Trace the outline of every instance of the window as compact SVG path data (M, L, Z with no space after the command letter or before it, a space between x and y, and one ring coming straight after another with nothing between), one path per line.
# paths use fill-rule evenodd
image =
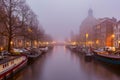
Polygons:
M100 29L100 25L99 26L98 24L97 29Z

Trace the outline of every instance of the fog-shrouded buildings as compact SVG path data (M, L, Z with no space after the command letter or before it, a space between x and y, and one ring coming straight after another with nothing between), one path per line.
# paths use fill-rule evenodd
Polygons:
M116 48L120 48L120 21L118 21L114 27L114 45Z
M116 21L118 21L114 18L106 18L108 17L104 18L100 18L96 19L93 15L93 11L94 10L90 9L89 8L88 15L85 19L81 24L80 29L80 41L82 44L83 45L89 46L100 47L110 46L114 46L114 37L115 39L114 30L114 26L116 25ZM118 45L117 43L116 45Z
M109 47L113 47L114 45L113 44L115 35L114 37L114 27L116 24L116 19L115 18L109 19L111 18L102 18L97 21L99 21L97 25L95 26L94 27L95 36L94 40L96 48L97 47L103 47L108 46Z
M88 45L86 44L88 44L92 45L94 40L94 31L93 27L98 23L97 19L95 18L93 14L93 10L91 9L88 10L88 16L84 19L86 20L83 20L82 24L81 22L80 31L80 39L81 43Z

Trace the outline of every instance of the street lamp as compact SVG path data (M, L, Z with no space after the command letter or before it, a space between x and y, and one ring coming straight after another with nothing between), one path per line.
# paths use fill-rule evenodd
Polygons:
M87 45L87 40L89 36L89 34L87 32L85 36L86 38L86 47Z
M112 34L112 38L115 38L115 36L116 35Z
M3 49L3 47L0 47L0 51L4 50Z
M30 38L34 37L32 36L33 34L32 35L33 31L32 28L29 27L28 30L28 32L30 36ZM31 39L30 46L32 47L33 46L33 42L32 39Z
M88 38L89 34L87 32L86 34L86 38Z
M99 40L96 40L96 44L99 44Z
M32 29L30 28L28 28L28 32L32 32Z
M11 41L10 44L13 45L13 41Z

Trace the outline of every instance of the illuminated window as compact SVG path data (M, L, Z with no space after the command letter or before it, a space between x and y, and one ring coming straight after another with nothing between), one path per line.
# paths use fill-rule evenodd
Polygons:
M100 25L99 26L98 24L97 29L100 29Z

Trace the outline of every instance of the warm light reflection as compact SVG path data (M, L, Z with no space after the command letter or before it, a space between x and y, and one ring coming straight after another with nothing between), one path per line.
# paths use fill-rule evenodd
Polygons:
M73 42L70 44L75 45L77 44L77 42Z
M64 45L64 50L66 53L66 47Z

